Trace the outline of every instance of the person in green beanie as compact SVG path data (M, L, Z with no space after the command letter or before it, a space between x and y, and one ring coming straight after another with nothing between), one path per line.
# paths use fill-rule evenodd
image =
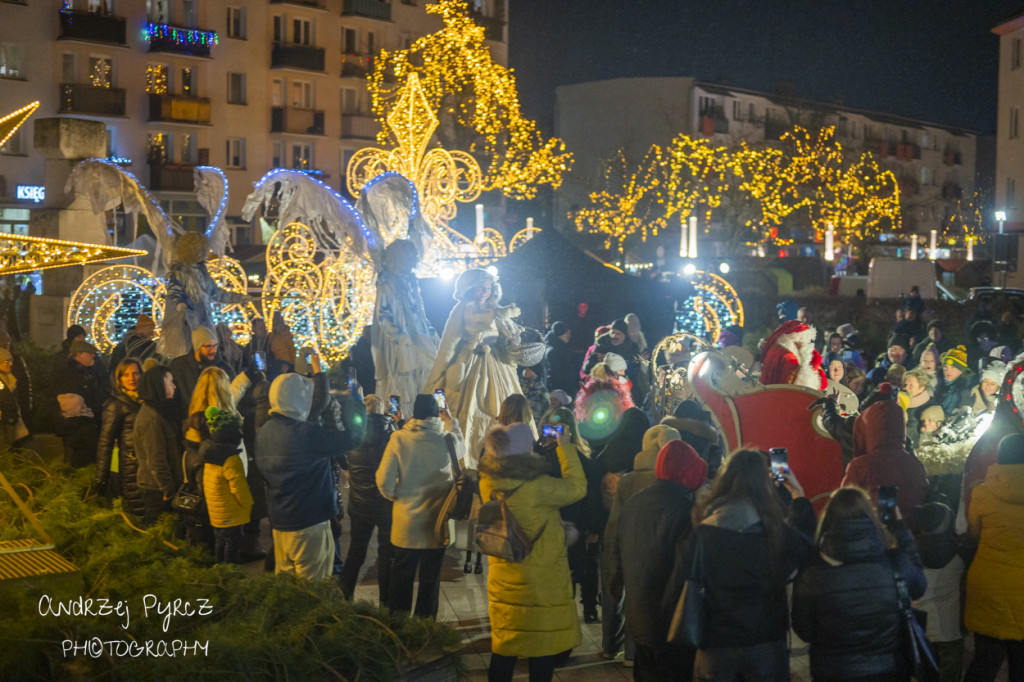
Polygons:
M941 359L945 385L941 388L937 399L946 415L951 415L963 406L969 409L973 402L971 390L977 382L977 376L969 369L966 348L962 345L950 349L942 355Z

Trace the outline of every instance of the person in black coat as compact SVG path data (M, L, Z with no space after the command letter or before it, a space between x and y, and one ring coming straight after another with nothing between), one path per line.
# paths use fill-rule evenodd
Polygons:
M137 475L138 465L135 450L134 428L136 417L142 404L137 393L143 372L139 361L133 358L126 358L118 364L114 373L114 389L110 398L104 403L101 426L96 454L95 484L98 494L105 494L109 497L122 496L127 511L141 517L145 511L142 495L138 486ZM118 453L118 472L112 476L111 462L115 446Z
M813 510L793 474L785 474L784 486L793 498L787 523L783 494L772 482L767 452L741 448L730 455L715 480L710 496L700 502L694 512L694 521L698 523L682 560L676 563L676 570L685 573L683 578L673 574L671 585L684 585L699 542L703 559L704 592L708 610L703 646L697 652L693 675L700 679L789 679L789 654L786 640L789 628L785 578L812 559ZM677 595L669 602L675 605Z
M390 436L397 428L395 417L385 412L386 404L383 398L370 394L364 400L367 412L367 422L366 433L362 443L348 453L349 479L349 502L348 506L351 529L351 540L341 576L342 591L346 599L352 599L360 570L365 560L368 546L375 526L378 540L377 571L380 604L386 608L389 604L392 560L394 552L390 540L392 513L392 502L381 495L376 483L375 476Z
M894 543L879 520L866 493L858 488L842 488L833 493L823 513L816 540L819 556L801 570L794 584L792 611L793 630L810 645L811 676L815 680L910 680L902 649L902 622L890 551L906 583L911 600L924 594L926 581L913 537L898 519L889 524Z
M676 556L672 549L686 543L692 531L691 515L695 502L694 494L706 481L708 466L690 445L680 440L673 440L664 445L658 453L655 469L656 481L650 486L634 494L622 507L615 537L606 537L605 550L614 569L605 578L607 589L615 599L621 599L625 591L624 613L626 633L636 644L635 679L654 681L691 680L696 651L688 646L666 642L673 611L663 595L681 591L682 585L668 585Z
M59 376L56 383L57 400L60 406L62 417L60 428L65 447L65 456L69 467L80 467L93 463L95 459L102 407L109 393L109 382L102 380L95 370L97 349L85 341L77 340L69 345L69 353L64 370Z
M639 346L633 341L628 338L628 326L622 318L613 322L609 331L597 337L594 350L589 356L583 369L588 375L595 365L603 360L606 353L614 353L621 356L629 363L640 353Z
M573 396L579 391L579 380L578 363L569 344L573 333L565 322L555 321L544 338L545 346L545 361L547 366L548 376L547 386L550 391L561 389L568 395Z

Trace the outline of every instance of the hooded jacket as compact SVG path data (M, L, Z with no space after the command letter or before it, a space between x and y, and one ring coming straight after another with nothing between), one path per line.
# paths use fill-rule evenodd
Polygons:
M901 647L902 624L892 567L881 535L871 518L863 517L839 521L832 531L821 538L820 553L841 564L833 566L820 555L800 572L794 584L792 611L792 628L809 646L812 679L858 678L886 673L902 669L903 663ZM925 591L926 581L913 538L906 528L900 527L896 534L899 545L895 555L912 599L918 599Z
M968 514L970 533L979 543L977 552L968 572L965 623L969 630L998 639L1024 640L1024 553L1024 538L1021 533L1024 523L1024 465L1018 464L1007 465L995 463L989 467L984 482L974 488Z
M391 436L396 430L396 422L390 415L370 414L368 418L367 429L363 442L348 454L349 472L349 514L375 517L378 511L385 509L390 510L391 504L382 497L376 483L376 473L382 460L383 454Z
M571 576L569 571L564 531L560 522L559 509L583 498L588 487L578 455L572 444L557 446L562 478L548 476L549 466L543 458L532 455L497 456L486 453L479 463L481 499L488 501L495 490L508 491L521 486L507 501L508 507L528 537L536 539L530 552L522 562L514 563L489 556L488 585L488 600L493 652L505 656L537 657L556 654L578 646L581 636Z
M879 486L898 486L897 503L905 517L909 519L914 509L924 503L928 488L928 482L924 467L918 459L905 450L906 441L904 412L896 402L883 401L871 405L859 415L854 423L854 457L848 466L841 486L856 486L866 490L875 500Z
M692 553L696 542L704 541L704 565L715 569L705 571L705 597L709 610L705 641L707 649L746 646L785 639L789 627L785 580L772 576L786 576L812 559L813 547L810 538L788 525L783 525L777 556L780 565L773 571L763 523L755 507L748 500L738 500L713 506L695 531L682 561L678 562L671 584L682 586L684 579L675 577L680 571L685 572L692 563ZM809 508L809 501L794 500L792 511L796 511L798 503ZM678 591L672 595L674 607Z
M314 422L305 421L311 410L314 389L313 381L295 374L282 374L274 380L269 390L270 417L257 434L256 465L267 486L268 514L272 529L286 532L299 530L319 524L337 516L339 511L336 491L331 469L331 458L343 458L346 452L362 441L365 428L365 407L361 401L347 400L342 405L344 431L325 428Z
M607 559L602 571L608 591L616 598L621 598L624 588L626 632L637 643L653 648L664 648L675 605L664 600L665 593L677 594L682 588L682 584L670 584L678 551L685 546L692 530L691 514L694 503L694 491L703 485L707 474L707 466L689 444L676 440L664 445L657 456L657 478L651 485L637 492L624 503L616 531L606 533L604 555Z
M391 435L376 473L376 484L382 496L393 502L392 513L391 542L396 547L412 549L436 549L444 546L436 534L435 527L444 502L454 482L454 477L446 438L452 438L456 459L463 456L464 446L457 420L452 419L452 432L447 436L441 418L432 417L425 419L409 419L402 428Z

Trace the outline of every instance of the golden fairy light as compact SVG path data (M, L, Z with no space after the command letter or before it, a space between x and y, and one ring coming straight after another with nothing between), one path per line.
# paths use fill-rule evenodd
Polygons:
M30 116L40 107L40 101L35 101L27 105L0 118L0 148L7 142Z

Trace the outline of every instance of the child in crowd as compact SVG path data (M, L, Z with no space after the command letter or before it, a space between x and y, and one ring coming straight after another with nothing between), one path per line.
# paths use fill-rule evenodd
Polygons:
M211 524L214 530L215 544L215 559L217 563L240 563L240 551L243 537L242 528L250 519L253 501L240 458L242 435L242 422L240 417L233 412L210 406L205 410L206 426L209 432L209 438L204 439L200 448L201 459L204 463L203 485Z

